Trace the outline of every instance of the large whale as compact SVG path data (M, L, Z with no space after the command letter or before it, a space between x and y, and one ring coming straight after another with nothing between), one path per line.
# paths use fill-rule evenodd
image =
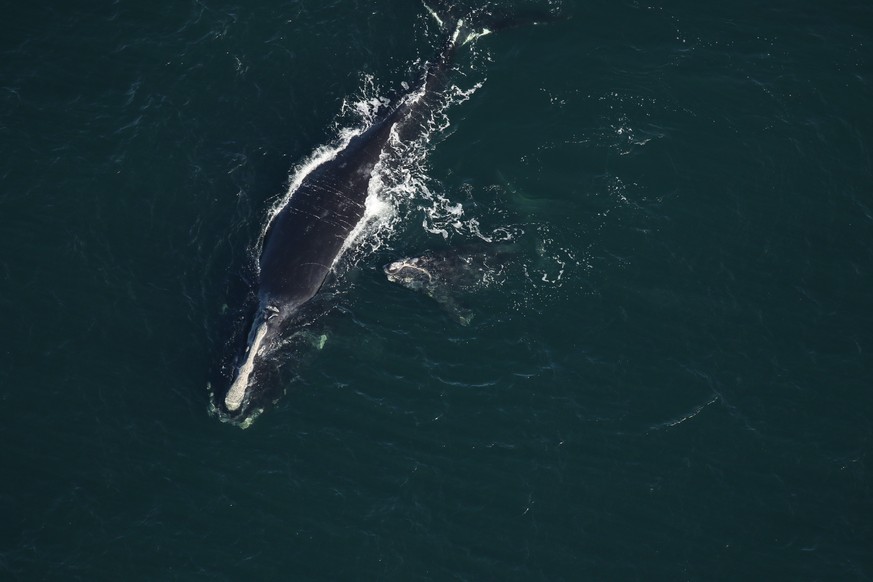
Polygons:
M268 388L260 377L274 366L266 364L305 314L305 309L318 292L365 215L365 204L374 170L385 152L397 141L408 140L420 135L434 108L443 102L442 92L454 53L461 45L489 31L475 25L485 21L481 14L458 19L446 3L438 3L437 11L429 10L446 32L446 40L435 58L426 65L418 81L391 103L383 116L352 138L332 157L322 162L303 177L281 210L274 214L266 229L260 252L257 289L257 304L245 347L236 360L232 380L222 401L216 403L220 414L232 420L243 420L263 405L263 394Z

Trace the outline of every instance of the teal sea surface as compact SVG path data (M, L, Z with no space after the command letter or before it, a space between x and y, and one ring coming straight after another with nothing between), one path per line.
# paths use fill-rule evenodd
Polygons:
M258 240L271 207L281 200L302 163L412 82L444 40L421 2L382 0L175 1L7 2L0 27L0 458L0 580L871 580L873 571L873 4L867 1L501 1L505 13L555 12L562 17L545 25L512 27L484 37L457 54L449 105L434 118L435 129L385 171L380 225L361 235L324 291L332 308L318 321L323 344L285 366L281 398L244 431L210 414L211 392L254 279ZM465 327L429 297L387 281L382 266L398 258L488 241L518 248L504 270L459 299L473 316Z

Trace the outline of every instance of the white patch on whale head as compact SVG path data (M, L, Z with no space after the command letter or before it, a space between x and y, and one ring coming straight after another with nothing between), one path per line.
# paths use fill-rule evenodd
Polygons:
M406 284L425 283L424 277L429 282L433 282L433 277L429 271L419 265L419 259L405 259L393 262L386 266L384 270L389 281L396 283Z
M258 329L253 340L249 346L246 356L245 362L241 365L236 378L230 388L225 398L225 406L228 411L234 412L240 408L247 390L250 376L254 368L254 360L260 350L260 346L267 332L268 324L264 321Z

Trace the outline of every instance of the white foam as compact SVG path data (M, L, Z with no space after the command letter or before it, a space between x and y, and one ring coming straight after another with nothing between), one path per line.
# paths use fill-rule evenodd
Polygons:
M472 32L468 34L466 38L463 42L464 45L475 41L479 38L491 34L491 30L487 29L486 27L481 30L476 32Z
M444 27L445 23L435 11L425 2L424 5L427 10L430 14L436 21L440 27Z

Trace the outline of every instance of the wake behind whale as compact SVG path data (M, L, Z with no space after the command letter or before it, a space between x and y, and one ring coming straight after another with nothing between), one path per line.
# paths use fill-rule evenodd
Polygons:
M271 212L262 238L258 263L257 306L252 317L245 347L237 357L227 391L213 403L216 413L223 419L246 426L273 397L269 375L276 369L275 353L318 315L315 298L338 261L366 223L368 198L374 186L378 166L382 160L428 130L435 111L445 103L445 90L453 56L459 47L489 32L487 28L474 26L494 18L483 10L458 19L450 7L442 6L439 13L432 13L449 34L434 60L427 63L418 81L387 106L385 113L360 130L346 133L336 147L317 151L292 183L287 197Z

